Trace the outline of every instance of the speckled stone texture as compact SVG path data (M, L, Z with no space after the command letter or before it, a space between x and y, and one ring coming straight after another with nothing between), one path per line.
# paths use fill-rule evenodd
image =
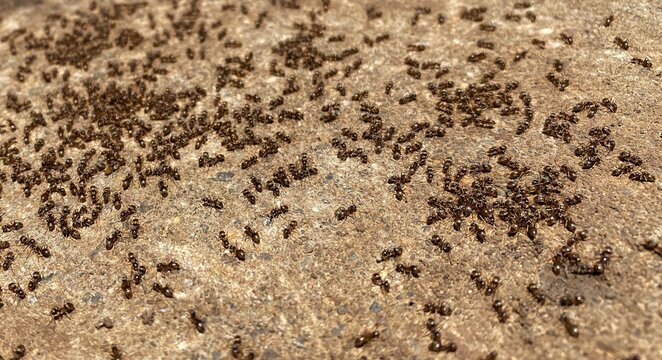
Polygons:
M647 241L662 242L662 4L658 1L532 1L530 9L514 9L514 1L331 1L327 12L320 1L299 1L300 9L290 9L279 1L246 1L247 16L242 13L239 1L234 9L222 11L225 1L201 1L192 34L176 39L168 14L180 19L190 2L155 1L111 22L110 46L91 58L87 69L59 65L60 77L46 84L40 71L52 68L42 50L25 51L23 40L17 40L18 54L12 55L8 41L0 44L0 145L15 137L19 156L36 167L49 146L58 147L57 126L47 108L46 94L58 94L63 84L61 73L70 70L69 85L85 94L82 81L93 78L104 89L112 80L125 87L134 80L128 61L138 60L138 75L157 33L167 30L174 36L157 50L178 58L148 89L181 91L200 85L207 93L189 113L215 112L214 96L228 103L229 114L223 120L234 121L231 112L249 104L243 94L259 94L263 110L268 113L269 101L282 93L288 76L296 76L301 90L285 97L283 108L299 110L305 118L255 126L256 136L271 136L280 130L292 137L292 144L280 143L279 152L244 170L240 162L259 152L259 145L230 153L213 132L198 151L193 141L167 162L179 170L181 181L167 180L169 196L162 199L155 177L142 189L136 174L130 189L121 192L124 206L136 204L140 221L140 237L129 239L130 222L120 222L119 213L108 204L94 225L80 230L80 241L48 230L45 221L37 216L43 183L26 199L21 185L8 180L1 183L0 213L3 225L17 219L25 225L21 230L0 234L6 242L17 258L9 271L1 271L0 355L7 359L18 344L26 346L26 359L107 359L114 343L126 359L231 359L231 339L240 334L245 353L252 349L258 359L434 359L479 359L496 350L499 359L620 359L637 354L643 359L662 359L662 258L640 246ZM482 223L473 215L464 221L462 232L453 231L451 218L426 226L429 196L444 194L442 164L448 156L459 166L490 160L499 194L505 193L508 171L486 155L490 147L504 144L509 155L532 168L520 181L529 185L544 166L570 165L579 173L576 182L564 181L563 196L581 194L584 201L568 210L579 229L586 229L589 239L574 246L584 263L593 264L604 246L612 246L614 254L602 276L577 276L568 269L557 276L552 271L552 257L571 235L563 226L538 225L535 242L522 233L509 238L507 225ZM406 146L420 140L437 175L429 185L422 167L404 188L404 199L398 202L387 177L405 173L418 153L392 160L392 140L376 155L373 143L360 138L369 125L361 121L359 103L350 100L354 93L369 91L366 102L378 106L385 126L397 127L396 139L416 123L438 123L437 98L427 90L427 83L452 80L458 88L477 83L489 69L495 72L494 82L519 81L514 98L523 90L531 96L535 117L522 136L514 133L523 116L488 115L496 122L492 129L461 125L461 115L443 138L429 139L420 134ZM323 51L336 52L355 46L359 51L340 62L324 63L319 73L338 68L319 99L311 100L313 70L288 68L272 48L298 32L295 23L311 24L311 11L325 33L313 43ZM22 27L42 37L47 15L58 13L72 20L90 11L89 2L45 1L0 1L0 37ZM251 206L242 195L254 173L266 181L278 167L297 162L301 153L307 153L319 173L282 189L278 198L265 189ZM601 107L593 119L580 112L569 143L543 134L543 124L550 113L569 112L579 101L610 99L619 107L614 114ZM601 164L584 171L574 149L587 141L592 127L609 127L615 150L599 149ZM426 302L447 302L454 310L450 317L436 316L443 343L456 342L456 353L430 353L430 337L422 307ZM229 56L243 56L251 52L254 70L245 74L243 88L228 86L216 92L217 68ZM627 150L645 160L641 168L658 178L646 184L611 175L621 152ZM133 252L148 271L131 300L124 299L120 286L122 277L132 275L126 253ZM395 261L376 263L382 250L398 244L404 251L398 262L420 266L420 279L395 272ZM438 62L450 72L436 80L434 71L423 70L420 81L407 74L407 58ZM468 275L477 268L486 280L499 275L502 284L493 298L478 292ZM330 141L342 137L349 148L364 147L369 159L365 165L356 157L341 161ZM132 163L107 176L101 173L89 183L119 191ZM25 291L33 270L45 276L38 289L19 301L7 285L18 281ZM462 8L486 6L483 23L497 25L494 32L480 31L480 23L462 19ZM134 49L117 46L114 40L125 27L141 32L145 40ZM31 122L30 111L43 111L47 125L33 129L31 146L23 143L23 129ZM19 244L21 234L49 247L53 257L44 260ZM217 235L222 230L248 254L242 263L224 249ZM565 64L557 76L571 81L563 93L546 80L556 58ZM341 117L330 123L319 122L322 104L340 103ZM225 155L225 161L209 169L197 166L202 151ZM18 113L6 107L8 92L32 103L31 110ZM68 301L75 303L76 311L53 323L49 310ZM165 275L155 272L156 263L176 258L183 270ZM566 308L558 306L558 297L580 293L586 298L584 305ZM354 337L377 328L381 336L362 348L354 348ZM529 283L537 283L550 298L539 306L526 290ZM436 233L454 246L449 255L441 252L426 240ZM496 298L504 300L510 319L500 324L491 304ZM566 312L579 328L579 338L569 336L558 317ZM124 133L126 159L147 153ZM37 56L23 82L16 81L17 70L33 52ZM110 252L105 249L104 239L118 228L125 236ZM197 333L188 318L191 308L206 322L206 333ZM337 221L333 212L354 203L358 212L345 221ZM479 244L468 226L475 220L486 230L487 242ZM203 196L219 197L225 205L221 211L201 206ZM390 293L384 293L370 281L375 271L390 282ZM151 290L154 281L171 286L176 294L170 299ZM264 215L284 203L290 212L270 222ZM243 233L246 224L260 232L261 242L255 246ZM108 61L121 62L122 76L110 78ZM144 110L135 114L158 130L168 121L152 121ZM83 204L70 196L52 198L77 209ZM73 158L72 177L83 151L72 149L64 156ZM287 241L281 231L293 219L299 224ZM270 61L277 60L287 77L272 76ZM357 143L340 135L346 126L359 134ZM345 79L343 70L361 57L361 66ZM417 93L417 101L401 106L397 100L409 93ZM201 45L196 33L204 21L209 36ZM370 46L363 41L387 33L390 39ZM469 64L467 57L484 50L486 60ZM494 42L494 50L476 48L479 38ZM613 43L616 35L629 41L627 52ZM650 69L630 62L633 57L650 59ZM39 137L47 140L44 149L36 153L32 145ZM382 16L368 21L366 10L372 5ZM506 70L500 71L494 64L496 56L506 60ZM344 98L333 88L341 81L348 92ZM95 328L104 319L112 320L113 329ZM12 166L0 163L0 171L10 177ZM426 45L423 52L407 50L410 44ZM327 42L329 36L344 34L343 42ZM561 32L573 37L573 45L563 43ZM391 96L383 92L388 80L394 84ZM513 62L514 55L528 50L524 60ZM545 41L544 50L530 42L533 38ZM255 24L262 11L267 11L259 30ZM506 14L521 14L521 21L507 20ZM609 28L602 25L610 13L615 17ZM226 41L239 41L242 47L225 47ZM6 120L12 120L18 129L12 133ZM59 21L52 21L53 33L58 34ZM535 23L525 16L526 10L535 14ZM194 50L194 60L187 58L186 48ZM227 29L227 37L217 40L220 30ZM102 151L97 141L87 145ZM235 128L243 135L244 121ZM470 187L472 174L462 184Z

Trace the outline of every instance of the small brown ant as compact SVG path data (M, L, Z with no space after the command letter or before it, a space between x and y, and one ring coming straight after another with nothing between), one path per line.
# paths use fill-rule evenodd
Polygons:
M124 297L127 299L131 299L133 296L132 285L130 281L126 276L122 280L121 285L121 289L123 292Z
M380 275L379 273L374 273L372 276L371 280L373 284L379 286L383 292L388 293L390 290L390 284L388 280L383 280Z
M213 208L217 210L222 210L224 207L223 202L217 199L207 196L202 199L203 205L204 206Z
M421 277L420 276L420 268L416 265L404 265L400 263L398 263L397 265L396 263L395 271L402 274L409 275L415 278Z
M156 282L154 284L153 282L152 290L160 293L167 298L172 298L174 297L174 293L172 289L167 285L162 285Z
M254 359L255 356L253 352L248 352L244 354L243 350L242 349L242 340L240 336L236 335L233 340L231 344L231 353L233 358L237 359L246 360L250 360Z
M470 279L475 283L478 290L482 290L485 287L486 283L482 278L480 272L476 270L472 270L471 274L470 275Z
M256 197L248 189L244 189L242 192L242 195L248 200L251 205L255 205L256 203Z
M15 283L10 283L8 286L8 290L15 294L20 300L25 299L26 295L24 291L20 286L19 284Z
M288 223L288 224L283 230L283 235L284 239L288 239L292 233L296 228L298 225L297 221L293 220Z
M354 339L353 343L355 348L361 348L365 346L371 342L372 341L380 337L380 333L377 329L373 331L365 332L358 336L354 338Z
M532 295L537 302L542 305L546 302L547 296L543 293L542 292L537 284L533 283L532 283L527 286L527 288L528 292Z
M165 263L158 263L157 266L157 272L170 272L177 271L181 269L179 263L174 260L169 261L171 262Z
M500 322L505 323L509 317L508 313L507 312L504 307L504 304L502 300L495 300L493 303L493 309L497 312L498 318Z
M559 304L562 306L575 306L580 305L584 303L585 299L583 295L577 295L573 296L567 295L563 295L559 300Z
M450 253L452 249L452 245L448 242L443 240L440 236L435 234L430 238L430 242L445 253Z
M111 360L122 360L122 353L118 346L114 344L111 347Z
M437 305L433 303L426 303L423 307L423 312L426 313L437 313L442 316L449 316L451 315L453 310L452 309L449 304L443 303Z
M346 219L350 216L355 213L357 209L355 205L351 205L346 209L342 207L338 208L335 212L335 216L339 222Z
M388 260L391 259L396 259L402 255L403 251L401 247L400 246L396 246L390 249L384 249L381 254L381 258L377 259L377 263L383 262Z
M189 310L189 318L191 322L195 327L196 331L200 333L204 333L206 329L206 327L205 320L199 318L197 315L196 311L192 310Z
M579 335L579 330L577 326L570 320L569 316L565 313L564 313L560 315L559 319L565 327L566 331L570 336L574 337L578 337Z
M251 239L254 244L260 244L260 238L259 233L253 230L250 226L246 225L244 228L244 232L246 236L247 236Z
M71 302L67 302L61 307L55 307L51 310L50 314L53 320L53 321L57 321L61 319L65 316L67 316L71 314L75 311L75 307Z
M36 290L38 285L43 279L41 275L38 271L34 271L32 275L30 280L28 284L28 290L33 292Z
M239 260L241 261L245 261L246 255L245 251L233 245L230 245L230 243L225 232L226 231L220 231L219 234L219 238L221 239L223 247L228 250L232 254Z

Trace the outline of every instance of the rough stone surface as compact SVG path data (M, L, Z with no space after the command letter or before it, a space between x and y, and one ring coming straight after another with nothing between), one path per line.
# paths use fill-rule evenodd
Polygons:
M37 168L48 147L58 145L57 126L47 109L46 95L60 92L64 69L71 72L70 86L84 92L83 81L92 78L104 89L113 80L124 86L133 81L127 65L133 58L143 65L157 34L167 29L173 37L158 50L178 57L149 89L181 91L200 84L208 93L190 113L214 112L213 100L218 94L232 112L250 103L243 94L258 94L265 113L270 100L283 93L287 77L270 76L270 60L275 59L288 76L296 74L301 90L285 97L283 108L301 110L305 119L257 126L258 137L284 131L293 141L247 170L240 163L260 150L257 146L230 153L213 133L198 151L192 142L167 162L179 170L182 180L168 182L168 197L162 199L155 177L142 189L137 180L122 195L123 205L136 204L141 225L138 239L128 238L130 223L119 221L119 212L107 207L95 225L80 229L80 241L49 230L37 213L45 184L38 185L28 199L19 183L4 180L0 200L1 225L17 220L25 224L22 230L0 234L7 242L17 258L10 271L1 271L0 355L10 359L17 344L25 345L27 359L109 359L112 343L117 345L126 358L229 359L233 337L240 334L245 351L252 350L260 359L438 358L479 359L496 350L500 359L621 359L638 353L642 359L662 359L662 258L640 247L646 241L662 242L662 5L655 1L531 1L534 23L508 1L330 1L328 12L322 10L322 1L291 1L246 1L247 16L239 6L222 12L227 1L200 1L194 30L180 41L174 37L169 14L179 19L191 3L184 1L156 1L112 22L110 47L92 56L86 69L61 65L59 78L45 84L40 71L52 68L42 50L27 52L18 39L18 55L11 54L9 42L0 43L0 145L15 137L20 156ZM563 226L539 226L535 242L522 233L509 238L507 225L479 223L486 229L487 242L478 244L466 220L461 233L453 230L450 218L427 226L429 196L443 194L442 163L449 156L459 164L488 161L488 148L507 144L509 154L532 168L522 181L529 184L545 165L569 164L580 173L576 182L565 182L564 194L582 194L583 202L569 210L578 228L587 230L589 239L575 246L583 261L593 263L606 245L615 252L603 276L553 275L551 258L570 236ZM460 127L461 116L440 140L417 136L437 173L432 184L427 184L423 167L405 187L405 200L397 201L387 176L404 173L419 153L391 159L392 140L378 156L371 141L344 139L350 148L364 147L370 160L365 164L355 157L341 162L330 142L349 126L360 135L369 126L361 122L358 102L349 101L353 94L368 89L367 102L378 106L385 125L398 127L397 138L414 123L437 122L436 98L426 89L426 83L452 80L459 88L478 81L486 70L496 71L495 82L514 80L532 97L535 116L528 131L517 137L514 132L522 116L504 117L494 112L495 128ZM295 23L310 24L310 11L326 29L315 46L333 52L355 46L359 53L320 69L321 74L335 67L339 73L327 81L324 96L310 101L312 70L287 68L271 49L298 32ZM23 26L41 37L48 14L60 14L72 21L90 11L89 3L46 1L0 1L0 38ZM319 174L294 183L275 198L265 188L253 206L241 195L255 173L266 181L277 168L295 162L307 152ZM619 107L614 114L602 108L592 120L581 114L569 144L541 133L547 115L570 110L578 101L612 99ZM581 160L572 154L593 127L608 127L616 144L614 151L599 150L603 161L591 170L581 170ZM457 343L456 354L431 354L423 303L444 301L455 309L450 317L436 317L443 341ZM216 92L216 68L229 56L243 56L252 51L255 70L245 77L243 90L228 86ZM654 183L641 183L610 175L624 149L644 159L643 169L656 176ZM478 292L468 276L476 268L488 279L499 275L502 283L495 296L505 302L510 318L500 324L489 297ZM32 102L31 111L43 111L48 126L33 129L30 146L23 143L23 129L31 122L30 111L16 112L6 107L9 91ZM133 252L149 270L129 301L122 296L121 279L132 274L126 253ZM420 279L395 272L395 261L376 263L382 250L398 244L405 250L399 261L421 267ZM422 71L421 81L407 75L406 57L438 62L451 72L436 80L433 71ZM479 31L479 23L461 19L463 7L486 6L483 23L496 24L496 32ZM36 291L19 301L7 285L18 281L26 292L31 272L39 270L44 278ZM143 33L144 41L133 50L115 45L115 36L125 27ZM125 167L91 181L100 191L107 185L118 191L129 169ZM22 234L48 246L53 256L45 260L18 244ZM566 64L558 76L571 82L561 93L546 78L557 58ZM246 250L246 261L240 262L221 245L217 233L226 230L230 242ZM320 123L321 106L336 101L342 106L338 121ZM561 309L557 300L561 295L578 293L587 298L584 305ZM211 168L197 167L202 151L225 155L225 161ZM77 307L73 313L53 323L48 312L70 300ZM551 299L542 307L526 292L529 283L538 283ZM353 348L354 337L377 328L382 336L360 349ZM443 254L426 240L436 233L454 245L451 254ZM16 80L17 69L31 52L38 55L23 83ZM569 337L558 317L566 312L579 327L580 337ZM155 272L157 262L177 260L183 269L167 275ZM117 228L126 234L111 252L104 249L104 239ZM492 159L499 194L505 194L507 172ZM206 333L197 334L188 316L192 308L206 321ZM172 286L175 298L167 298L151 290L153 281ZM285 203L291 212L267 223L265 213ZM201 206L203 196L219 197L225 205L221 211ZM242 231L246 224L259 231L262 243L254 246ZM333 212L354 203L358 212L339 222ZM109 78L108 61L122 62L123 77ZM391 282L389 294L370 281L374 272ZM125 134L127 159L143 150ZM362 38L390 34L388 40L368 48ZM350 77L343 78L344 68L360 57L363 63ZM467 63L468 55L485 50L488 59L475 64ZM283 228L293 219L299 223L288 240L283 239ZM475 44L480 38L495 42L495 50L478 49ZM53 195L59 205L82 206L75 199ZM418 93L417 101L401 106L398 99L411 92ZM83 151L68 149L66 157L74 158L72 176ZM203 21L209 34L201 45L196 34ZM617 35L630 41L627 52L613 43ZM501 72L492 64L498 55L506 59L506 70ZM382 16L368 22L366 11L372 5ZM651 60L650 69L630 62L633 57ZM46 138L46 146L38 153L32 147L37 138ZM341 98L333 87L343 81L348 95ZM407 51L410 44L425 44L425 52ZM529 51L524 59L514 64L512 58L523 49ZM386 81L394 81L392 96L383 94ZM343 42L329 43L327 37L344 33ZM262 11L268 12L259 30L254 25ZM561 32L574 37L571 47L561 40ZM0 171L10 177L12 166L0 163ZM521 14L521 22L506 20L506 14ZM546 41L544 50L530 42L535 38ZM603 27L604 18L613 13L612 26ZM224 47L227 41L242 42L240 48ZM102 321L112 323L112 329L94 327ZM135 116L149 123L149 116L141 110ZM285 3L300 3L300 10L289 9ZM216 39L220 30L227 29L226 39ZM187 59L186 48L194 50L194 60ZM417 11L421 13L417 25L410 24ZM60 20L50 21L55 34ZM151 121L158 130L165 121ZM429 15L415 7L430 7ZM150 29L150 13L157 26ZM8 120L18 128L10 132Z

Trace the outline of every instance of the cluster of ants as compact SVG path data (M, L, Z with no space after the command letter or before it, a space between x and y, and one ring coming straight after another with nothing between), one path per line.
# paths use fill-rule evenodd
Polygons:
M610 172L615 177L627 175L630 180L643 183L656 182L656 176L643 169L644 160L630 151L618 151L612 128L596 125L585 135L573 131L584 115L592 121L619 111L615 100L583 100L568 109L548 114L541 125L543 135L574 148L577 164L548 165L537 168L525 162L519 151L497 143L479 161L467 162L460 156L437 159L436 144L456 132L488 131L506 123L513 123L513 136L522 136L536 126L535 98L516 80L510 78L509 69L523 66L546 49L546 41L535 38L530 42L535 48L517 50L511 60L499 55L497 43L487 38L501 26L486 21L490 14L488 7L462 8L457 15L462 22L476 23L481 37L463 63L480 69L479 79L466 83L449 79L455 70L432 58L429 45L417 40L402 45L407 55L397 61L402 81L385 80L375 92L360 77L374 49L394 42L396 35L383 32L363 35L359 44L349 44L351 35L330 33L321 18L335 6L330 0L324 0L271 48L268 59L259 59L252 44L239 41L230 20L208 22L198 0L181 7L175 1L166 26L157 21L147 2L102 6L93 2L87 11L47 16L42 33L19 27L0 39L20 65L15 73L16 87L32 79L51 89L41 100L28 97L12 89L6 93L5 108L15 117L0 124L0 198L10 191L36 207L36 218L50 234L37 239L22 234L38 230L15 219L3 222L0 244L2 275L17 271L20 252L14 250L10 237L42 262L56 260L49 246L56 230L63 246L51 247L55 251L90 239L88 231L108 224L99 238L110 257L125 253L132 273L122 276L118 286L125 300L134 299L134 289L153 274L162 278L152 282L151 291L172 300L176 291L163 278L186 267L173 260L156 263L156 275L130 250L143 241L142 207L132 201L138 193L157 194L158 201L177 194L184 173L176 164L187 164L186 154L194 150L198 172L231 168L239 174L240 201L266 219L265 227L284 219L283 238L288 240L302 227L283 201L264 215L265 194L288 201L288 192L298 184L308 184L320 171L309 153L289 151L303 143L328 141L316 135L329 132L336 159L365 167L386 159L399 171L384 177L384 184L398 202L410 201L406 193L428 193L423 222L430 227L450 226L456 233L469 234L479 245L498 241L493 231L503 228L510 238L522 234L535 243L540 226L559 226L573 235L551 257L551 271L556 275L603 276L615 254L611 246L605 246L595 261L583 262L576 244L589 240L573 219L573 208L583 202L584 197L569 190L580 174L599 169L617 150L620 164ZM239 11L259 31L280 11L301 11L298 0L272 1L269 9L257 13L247 5L223 4L221 12ZM214 64L212 84L190 81L176 89L160 86L161 79L167 79L186 62ZM434 14L430 7L415 6L406 26L426 28L430 32L448 25L448 14ZM398 245L383 250L376 263L395 261L394 271L414 280L425 276L421 265L398 262L405 249ZM552 70L543 76L558 91L572 92L574 85L566 75L564 62L554 58ZM107 68L101 81L79 75L96 71L101 59L114 47L121 51L133 51L138 57L104 63ZM386 117L393 107L405 112L416 108L434 115L434 121L422 120L404 125ZM430 352L456 352L456 343L443 341L435 319L429 318L425 325L431 335ZM236 205L230 195L208 195L196 200L216 214L228 212ZM249 258L245 250L221 229L217 249L243 262ZM499 276L486 279L475 269L469 275L479 292L494 297L502 283ZM521 1L504 18L508 23L537 20L529 2ZM276 87L267 96L250 83L260 76L264 61ZM245 238L255 247L267 241L259 226L251 221L242 228ZM146 12L151 31L143 32L118 25ZM239 335L232 340L230 352L235 359L253 359L256 353L244 349ZM454 246L436 233L424 241L449 256ZM54 322L74 314L73 301L53 308L49 314ZM28 270L27 292L42 291L43 272ZM381 336L376 329L355 337L352 345L361 349ZM341 223L357 214L356 204L337 208L332 215ZM510 319L504 300L494 299L491 306L501 324ZM187 318L198 333L205 333L208 322L191 309ZM448 304L426 304L423 312L448 316L453 312ZM10 281L7 288L19 302L28 297L19 280ZM549 298L536 283L526 288L540 306ZM386 295L393 287L378 271L370 279ZM564 295L557 302L564 307L584 304L584 296ZM564 313L559 318L569 335L579 336L578 326ZM367 23L383 17L383 11L374 5L364 9ZM613 42L622 52L634 49L629 40L616 35ZM634 57L629 62L646 70L652 68L651 59ZM569 47L577 44L572 34L558 33L556 39ZM652 240L639 246L662 257L661 247ZM315 137L300 136L300 128L314 122ZM225 57L210 56L206 51L215 44L224 49ZM21 359L27 350L21 345L15 348L13 359ZM111 358L122 359L120 347L111 345ZM416 176L422 176L430 190L421 191ZM611 15L601 21L606 29L618 18ZM173 44L190 44L178 54ZM241 106L227 94L240 94ZM288 165L274 163L289 155ZM429 112L424 103L434 103ZM356 107L356 119L349 118Z

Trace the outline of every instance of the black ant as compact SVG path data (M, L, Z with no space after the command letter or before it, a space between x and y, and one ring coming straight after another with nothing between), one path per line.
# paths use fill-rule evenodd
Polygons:
M295 230L298 225L297 221L293 220L288 223L288 224L283 230L283 235L284 239L288 239L293 231Z
M28 284L28 290L34 292L37 288L38 285L43 279L41 275L38 271L35 271L31 276L31 278Z
M384 249L381 254L381 258L377 259L377 263L383 262L388 260L391 259L396 259L402 255L403 251L401 247L400 246L396 246L390 249Z
M501 282L500 283L500 279L498 276L494 276L487 286L485 293L486 296L490 296L493 295L500 286Z
M288 213L289 209L287 205L284 204L280 206L280 207L272 209L268 215L267 214L267 218L271 221L272 221L278 217L287 213Z
M445 253L450 253L452 249L452 245L449 242L445 241L439 236L435 234L430 238L430 242Z
M168 272L179 271L181 268L178 262L174 260L171 261L167 263L158 263L157 266L157 272Z
M127 299L131 299L133 296L132 285L130 281L126 276L122 280L121 285L121 289L123 292L124 297Z
M365 346L371 342L372 341L380 337L380 333L377 329L373 331L365 332L358 336L354 338L354 339L353 343L355 348L361 348Z
M432 341L428 347L428 351L437 353L442 351L449 352L453 352L457 351L457 347L454 342L450 342L445 345L441 344L441 332L437 329L437 325L436 321L432 318L427 318L425 325L427 330L430 331Z
M390 284L388 280L386 280L382 279L379 273L374 273L372 276L371 280L373 284L378 286L382 289L381 290L387 293L390 291Z
M579 335L579 330L576 324L573 323L570 319L566 313L564 313L560 315L559 319L563 324L568 334L573 337L578 337Z
M335 212L335 217L336 217L338 221L340 221L344 220L356 212L356 208L357 209L355 205L351 205L346 209L342 207L338 208Z
M241 338L238 334L237 336L235 336L231 344L231 353L233 358L238 359L246 360L250 360L254 359L255 356L253 352L248 352L244 354L243 350L242 349L242 342Z
M219 238L221 239L223 247L228 250L239 260L241 261L245 261L246 256L245 251L233 245L230 245L230 243L225 232L220 230L219 234Z
M437 305L433 303L426 303L423 307L423 312L426 313L437 313L442 316L450 316L452 313L452 309L449 304L443 303Z
M20 286L19 284L15 283L10 283L8 286L8 290L15 294L20 300L25 299L26 295L24 291Z
M8 271L15 260L15 256L13 252L9 251L5 256L2 266L3 271Z
M118 346L113 344L111 347L111 360L122 360L122 353Z
M105 239L105 244L106 250L112 250L114 246L121 238L121 234L120 230L115 230L110 236Z
M398 263L397 265L396 263L395 271L402 274L409 275L415 278L419 278L420 276L420 269L418 266L414 265L404 265L400 263Z
M128 256L127 256L132 265L132 269L134 273L133 278L134 284L139 286L142 281L142 279L146 272L146 267L140 265L137 259L133 253L129 251Z
M656 254L661 257L662 257L662 246L661 246L656 242L652 240L648 240L644 243L640 244L641 247L645 250L650 251Z
M248 200L251 205L255 205L256 203L256 197L248 189L244 189L242 192L242 195Z
M547 296L542 292L537 284L533 283L532 283L527 286L527 288L528 292L532 295L537 302L542 305L546 302Z
M189 313L189 318L192 323L195 327L196 331L200 333L204 333L206 329L205 322L205 320L199 318L194 310L190 310Z
M582 304L586 301L583 295L577 295L573 296L567 295L563 295L559 300L559 304L562 306L577 306Z
M492 351L484 357L481 357L480 360L496 360L498 356L498 352L496 351Z
M476 270L473 270L470 275L470 279L475 283L478 290L482 290L485 287L486 283L482 277L480 272Z
M50 314L53 320L53 321L57 321L61 319L65 316L67 316L71 314L75 311L75 307L71 302L67 302L61 307L55 307L51 310Z
M167 285L162 285L158 283L154 282L156 283L153 283L152 290L160 293L167 298L172 298L174 297L174 293L172 289Z
M247 236L251 239L254 244L260 244L260 238L259 233L253 230L250 226L246 225L244 228L244 232L246 236Z
M492 305L494 310L497 312L498 318L501 323L505 323L509 317L508 313L505 309L504 304L502 300L495 300Z
M211 197L204 197L202 200L203 206L213 208L217 210L222 210L224 206L222 201Z

